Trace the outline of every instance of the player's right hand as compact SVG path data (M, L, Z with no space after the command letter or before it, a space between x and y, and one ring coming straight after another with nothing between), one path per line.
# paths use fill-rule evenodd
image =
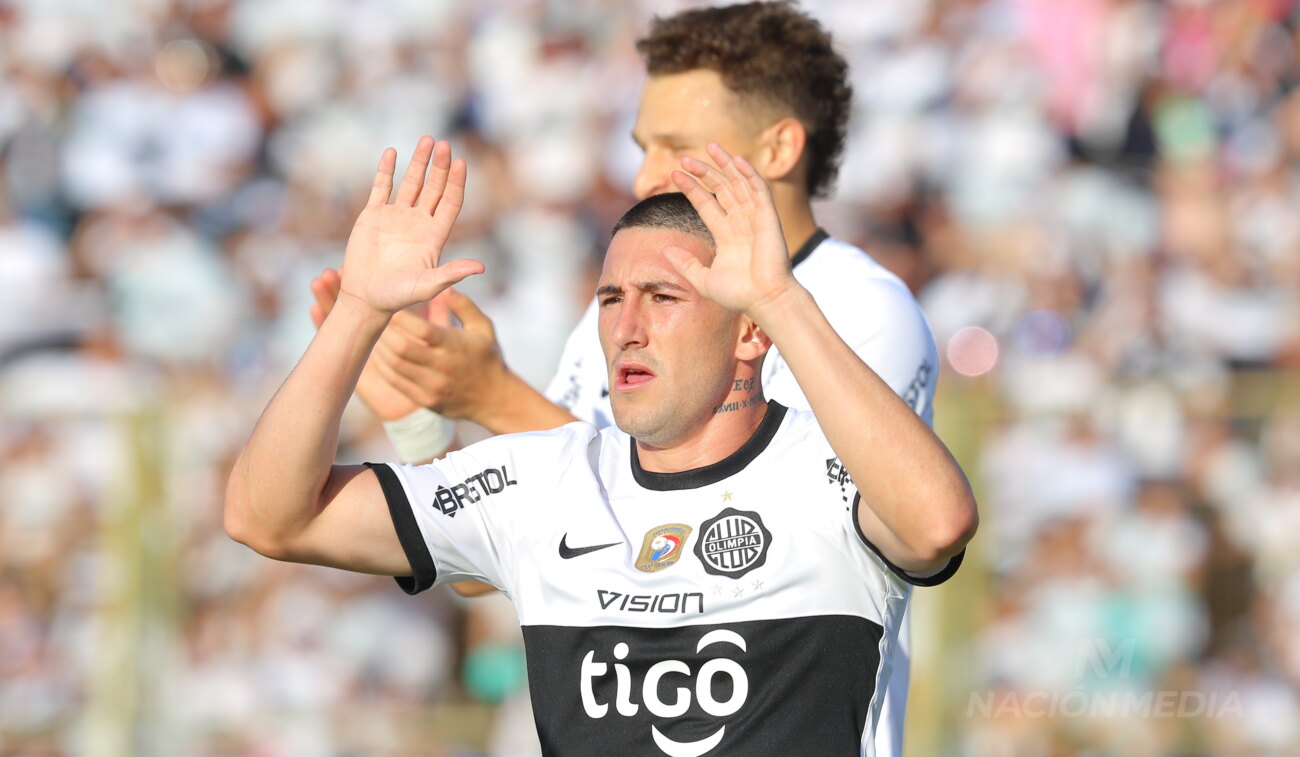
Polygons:
M450 144L422 137L391 202L396 152L390 148L382 153L369 200L354 225L347 244L341 276L339 299L349 298L365 308L386 317L410 305L429 300L453 284L484 269L478 261L458 260L440 265L440 257L463 202L467 169L463 159L452 160Z

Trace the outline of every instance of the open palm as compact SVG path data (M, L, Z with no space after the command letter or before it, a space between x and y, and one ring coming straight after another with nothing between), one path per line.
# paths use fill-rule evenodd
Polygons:
M714 237L716 248L714 260L707 266L683 250L670 250L665 253L698 292L726 308L746 312L786 290L793 281L787 250L779 219L766 182L749 163L740 157L733 158L717 144L711 142L708 149L717 167L692 158L683 159L683 171L673 172L673 180L689 199Z
M452 160L450 144L425 137L420 140L391 203L396 154L391 148L382 153L369 200L355 223L347 244L341 278L340 295L353 297L377 311L392 313L418 302L426 301L465 277L484 271L477 261L458 260L439 266L440 256L463 202L467 167L462 159Z

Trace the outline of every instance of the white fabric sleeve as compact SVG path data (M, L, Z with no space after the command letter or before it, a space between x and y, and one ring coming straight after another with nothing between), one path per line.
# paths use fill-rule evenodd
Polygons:
M832 326L850 347L928 424L933 425L933 400L939 367L937 349L931 331L917 302L901 282L881 278L864 281L861 289L852 296L824 297L816 301ZM809 404L783 357L778 354L770 355L764 365L763 382L767 396L795 409L809 410Z
M964 559L964 551L951 558L946 565L937 570L922 574L907 571L893 564L867 537L861 529L858 514L859 508L866 506L854 481L825 437L812 413L792 410L792 423L799 424L808 441L808 448L812 450L825 471L825 488L815 500L827 502L841 512L841 527L852 537L851 541L888 575L913 586L935 586L954 576Z
M597 302L593 299L567 340L556 373L544 392L547 398L568 410L577 418L599 428L613 424L608 395L608 380L603 352L600 346L598 327L599 312Z
M486 582L509 593L516 569L518 534L526 533L538 510L528 505L553 496L559 474L572 460L584 465L586 444L596 431L585 424L572 423L555 430L493 437L425 465L370 464L380 481L398 537L412 567L413 575L396 579L405 592L414 594L444 583L468 579Z

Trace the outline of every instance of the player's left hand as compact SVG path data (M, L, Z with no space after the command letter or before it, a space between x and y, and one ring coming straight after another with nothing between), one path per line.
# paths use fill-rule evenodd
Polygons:
M688 157L682 160L683 171L673 171L672 180L696 209L714 237L717 252L710 266L686 251L672 246L664 251L669 260L698 292L726 308L751 314L766 303L778 299L796 284L791 271L788 252L777 213L767 184L750 163L740 156L733 157L716 143L708 143L708 151L716 166Z
M430 303L428 318L395 318L390 329L376 347L375 355L386 379L417 403L449 418L465 418L484 425L485 415L505 400L500 393L509 391L508 369L503 359L492 322L467 295L449 288ZM460 327L451 326L451 314L461 323Z

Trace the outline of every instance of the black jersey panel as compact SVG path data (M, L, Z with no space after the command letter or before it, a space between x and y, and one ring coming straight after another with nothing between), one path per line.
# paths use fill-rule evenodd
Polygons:
M746 755L751 757L802 755L858 755L880 669L881 626L858 616L831 615L667 628L613 626L577 627L527 625L523 627L534 711L544 754L571 757L622 755Z

